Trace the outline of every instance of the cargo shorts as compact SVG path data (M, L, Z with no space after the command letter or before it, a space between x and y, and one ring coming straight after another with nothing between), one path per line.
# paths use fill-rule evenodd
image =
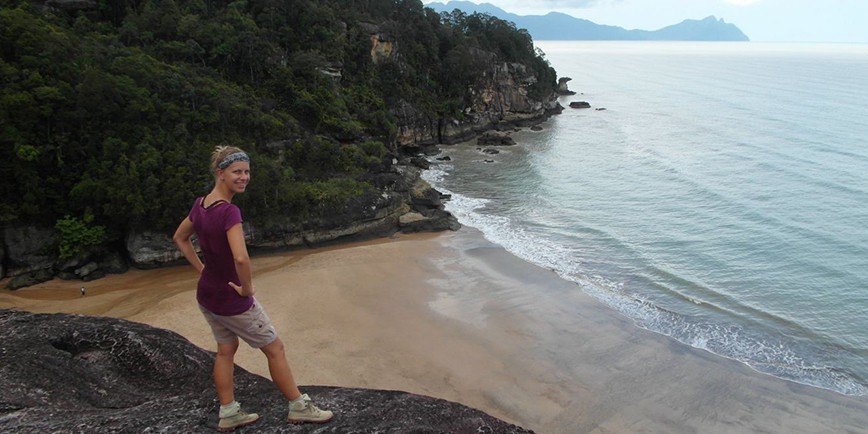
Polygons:
M235 315L227 316L214 314L200 305L199 308L211 328L214 337L217 343L231 343L240 338L253 348L259 349L273 342L277 337L275 329L266 313L258 303L254 302L250 309L245 312Z

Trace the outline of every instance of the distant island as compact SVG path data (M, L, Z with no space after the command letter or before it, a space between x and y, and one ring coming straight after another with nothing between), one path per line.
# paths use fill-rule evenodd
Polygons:
M557 12L552 12L545 15L529 15L525 16L509 13L489 3L476 4L468 1L450 1L446 3L430 3L425 6L439 12L450 12L457 8L468 15L475 12L484 13L514 23L518 29L526 29L534 40L620 40L695 41L749 41L749 39L737 26L712 16L699 20L688 19L676 24L656 30L628 30L621 27L597 24L593 22Z

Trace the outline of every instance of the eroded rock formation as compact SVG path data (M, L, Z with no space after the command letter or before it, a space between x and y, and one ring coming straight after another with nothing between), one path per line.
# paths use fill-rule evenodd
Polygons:
M63 314L37 314L0 309L0 328L5 332L0 354L0 433L216 433L217 405L211 379L212 355L173 332L119 319ZM322 406L336 412L335 418L326 425L291 425L286 422L286 402L269 380L236 367L236 397L248 410L260 413L260 421L235 432L297 433L302 432L335 433L527 433L531 432L460 404L404 392L316 386L301 387Z

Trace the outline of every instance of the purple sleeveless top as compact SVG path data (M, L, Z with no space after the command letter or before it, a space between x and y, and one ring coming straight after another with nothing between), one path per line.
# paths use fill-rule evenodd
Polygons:
M237 206L225 201L219 201L206 208L201 205L204 198L196 198L188 216L193 224L204 259L205 266L200 276L197 287L197 301L202 307L215 314L228 316L243 313L251 307L254 301L253 297L242 297L227 283L231 281L236 284L240 284L226 232L235 225L242 222L240 210Z

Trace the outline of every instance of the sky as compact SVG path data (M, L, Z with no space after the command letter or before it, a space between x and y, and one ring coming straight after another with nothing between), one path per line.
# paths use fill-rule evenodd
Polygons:
M508 12L520 15L544 15L550 12L561 12L599 24L618 26L627 29L654 30L689 19L700 19L713 15L735 25L754 42L818 42L841 43L868 43L868 0L468 0L474 3L490 3ZM422 0L425 4L434 2L447 3L449 0Z

